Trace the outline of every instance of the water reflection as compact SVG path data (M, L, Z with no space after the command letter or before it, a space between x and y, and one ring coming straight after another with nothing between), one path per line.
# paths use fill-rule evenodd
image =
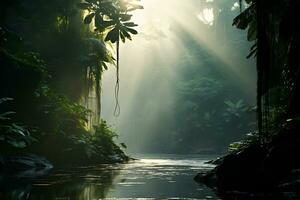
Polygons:
M1 186L6 186L1 188L0 199L18 199L22 200L24 199L41 200L56 199L54 200L63 199L78 199L87 200L104 198L109 188L112 184L115 176L118 175L119 171L114 169L114 166L104 165L96 166L57 170L47 177L41 178L14 179L10 177L5 177L1 182Z
M204 186L196 184L193 180L193 176L200 170L206 170L212 167L203 163L210 158L198 158L182 156L144 156L142 159L134 161L128 164L116 165L102 165L86 167L57 170L45 178L35 178L31 180L19 180L7 179L1 181L1 188L0 199L4 199L57 200L77 199L81 200L116 199L219 199L211 190Z

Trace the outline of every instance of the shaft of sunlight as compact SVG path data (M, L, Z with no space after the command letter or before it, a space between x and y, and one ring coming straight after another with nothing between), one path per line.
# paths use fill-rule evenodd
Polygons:
M224 38L227 33L226 29L216 30L216 26L221 27L231 26L231 19L227 21L217 20L222 10L216 6L215 1L195 0L176 1L176 0L145 0L141 2L144 7L144 10L137 10L132 19L139 25L136 29L140 32L131 42L121 45L120 70L121 83L120 92L121 114L119 118L113 118L114 98L113 86L115 82L115 69L111 68L104 76L103 83L103 116L116 127L120 134L120 141L125 141L133 151L137 151L145 146L155 135L156 126L162 118L168 116L166 123L173 123L174 106L175 92L174 86L180 76L175 66L182 62L182 58L189 59L195 59L190 54L190 49L185 43L186 38L192 39L201 47L205 47L216 57L223 63L221 67L225 75L236 80L238 87L247 88L246 92L254 96L255 84L253 84L254 76L249 75L254 71L244 66L252 65L245 58L246 52L237 52L235 44L235 38L226 42ZM228 23L223 26L216 23ZM245 56L241 60L241 55Z

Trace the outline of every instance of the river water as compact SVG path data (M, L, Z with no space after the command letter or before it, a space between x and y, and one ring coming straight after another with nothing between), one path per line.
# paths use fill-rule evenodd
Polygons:
M193 177L200 171L209 169L213 166L205 164L205 162L216 157L206 156L176 155L134 155L138 159L127 164L109 165L102 165L65 169L55 169L49 176L31 181L20 181L12 187L10 187L10 193L4 196L14 199L53 200L76 200L123 199L136 199L140 200L155 199L219 199L213 191L205 186L197 183L193 181Z

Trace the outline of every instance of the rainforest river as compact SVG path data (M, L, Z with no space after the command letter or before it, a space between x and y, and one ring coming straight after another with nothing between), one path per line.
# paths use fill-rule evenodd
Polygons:
M29 182L23 182L18 181L18 187L11 188L11 197L23 199L46 200L71 200L75 199L82 200L115 199L203 199L219 199L212 190L203 185L200 185L193 181L193 177L201 170L206 170L212 167L204 162L216 157L204 156L178 155L135 155L134 157L138 159L127 164L107 165L103 165L65 169L56 169L48 176L44 178L40 178Z

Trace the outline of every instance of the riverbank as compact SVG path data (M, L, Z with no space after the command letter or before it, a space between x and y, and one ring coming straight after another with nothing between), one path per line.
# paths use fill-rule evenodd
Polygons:
M294 199L299 199L300 183L300 161L298 157L300 153L300 138L298 126L290 126L284 128L278 135L274 136L270 142L264 145L252 144L238 151L229 154L219 159L215 168L208 172L198 174L194 179L196 182L203 183L216 190L221 194L235 194L239 195L244 194L259 195L263 194L271 196L274 194L280 195L283 199L287 197Z

